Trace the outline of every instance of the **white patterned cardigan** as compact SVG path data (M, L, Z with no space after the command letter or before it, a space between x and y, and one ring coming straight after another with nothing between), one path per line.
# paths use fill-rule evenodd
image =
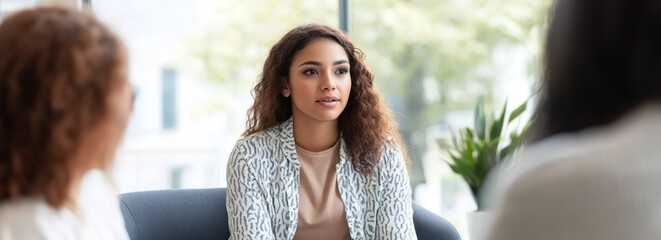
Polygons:
M294 239L298 222L300 171L300 164L297 157L293 133L293 123L291 118L278 126L240 139L234 148L228 162L227 171L227 206L231 239ZM385 143L380 161L371 176L356 172L351 165L344 141L341 141L340 154L340 162L336 165L337 177L337 185L344 205L351 238L356 240L371 239L416 239L412 217L411 192L407 170L400 150Z

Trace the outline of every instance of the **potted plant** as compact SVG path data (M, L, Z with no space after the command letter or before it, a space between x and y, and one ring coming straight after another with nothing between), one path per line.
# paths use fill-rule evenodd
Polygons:
M447 161L451 169L462 177L469 186L477 207L477 214L468 214L468 221L469 233L473 238L480 239L475 231L479 231L481 222L487 221L483 217L474 220L484 208L481 190L490 172L500 163L509 158L524 142L524 138L531 125L531 120L524 122L516 121L527 108L527 100L509 113L507 111L507 100L503 106L499 115L486 117L484 98L480 98L475 108L474 117L474 126L459 129L458 134L452 134L451 144L446 141L440 142L442 147L448 151L450 159Z

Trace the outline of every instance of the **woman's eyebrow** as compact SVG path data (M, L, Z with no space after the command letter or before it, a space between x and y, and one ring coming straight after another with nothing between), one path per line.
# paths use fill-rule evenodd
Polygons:
M321 63L317 61L307 61L305 62L300 65L299 66L299 67L305 65L310 65L321 66Z
M339 61L335 61L334 64L335 65L343 64L348 63L346 64L350 63L346 60L337 60Z
M310 65L321 66L322 64L320 62L316 61L307 61L298 66L300 67L304 65ZM333 63L333 65L337 65L341 64L350 63L346 60L338 60Z

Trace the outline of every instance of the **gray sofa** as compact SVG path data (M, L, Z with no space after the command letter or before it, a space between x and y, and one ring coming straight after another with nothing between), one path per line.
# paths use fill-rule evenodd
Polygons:
M181 189L137 192L120 194L121 209L129 235L132 240L153 240L183 239L208 240L228 239L230 234L227 222L226 197L226 189L222 188L212 189ZM454 226L442 218L425 209L416 203L413 203L415 229L419 240L460 240L460 236Z

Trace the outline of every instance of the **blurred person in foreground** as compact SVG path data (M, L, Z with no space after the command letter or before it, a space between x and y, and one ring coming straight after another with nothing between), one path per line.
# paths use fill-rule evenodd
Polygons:
M45 6L19 11L9 16L0 23L0 239L128 239L121 214L115 190L107 174L113 163L115 152L125 130L131 110L132 92L127 78L126 53L122 43L107 27L90 15L62 6Z
M536 111L536 122L532 142L522 152L513 169L502 176L491 191L492 201L493 224L489 229L488 239L496 240L593 239L661 239L661 101L661 1L625 0L558 0L551 12L551 20L546 40L542 92Z

